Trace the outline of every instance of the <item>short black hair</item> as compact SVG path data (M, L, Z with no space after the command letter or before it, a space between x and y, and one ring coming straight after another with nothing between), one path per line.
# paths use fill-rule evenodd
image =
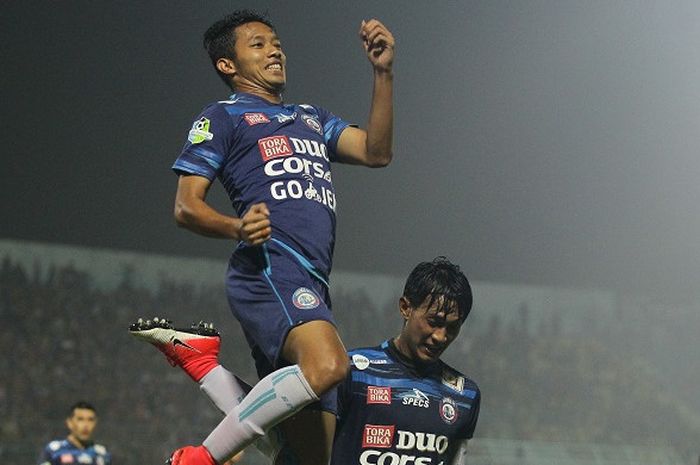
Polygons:
M71 406L69 411L68 414L69 417L72 417L76 409L86 409L91 410L95 413L97 413L95 407L91 404L85 401L78 401Z
M449 314L456 309L461 323L465 321L472 307L473 299L471 287L468 280L457 265L450 262L447 258L441 256L436 258L431 262L422 262L415 267L407 279L404 289L403 295L408 301L412 307L417 308L429 297L428 309L438 300L440 306L438 310Z
M266 12L262 14L248 9L240 9L226 16L209 27L205 33L203 39L203 44L208 53L217 73L230 88L234 90L230 77L225 74L220 72L216 67L217 61L221 58L236 59L235 52L235 46L236 38L235 29L241 25L252 22L259 22L266 25L276 32L274 27Z

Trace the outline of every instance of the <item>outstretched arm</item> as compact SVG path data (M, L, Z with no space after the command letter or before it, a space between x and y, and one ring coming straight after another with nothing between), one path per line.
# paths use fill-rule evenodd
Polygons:
M366 130L350 127L346 128L340 136L337 146L337 154L339 162L375 167L382 167L388 165L392 159L393 119L393 63L395 42L392 34L383 24L375 19L363 21L359 33L369 60L373 67L374 81L371 107Z
M221 214L211 207L205 201L211 182L205 177L193 175L183 175L179 178L175 204L174 216L178 225L205 236L238 240L243 241L251 245L259 245L268 240L271 234L269 211L264 203L253 204L241 219Z

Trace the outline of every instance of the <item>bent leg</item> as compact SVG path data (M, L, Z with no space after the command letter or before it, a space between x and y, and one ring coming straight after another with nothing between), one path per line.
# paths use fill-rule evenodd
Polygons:
M349 363L346 350L334 326L326 320L315 320L297 326L290 330L283 347L282 355L288 361L298 364L312 389L319 396L340 383L345 377L349 370Z
M328 322L319 320L309 322L293 328L289 333L283 348L283 356L288 360L297 364L277 370L261 380L243 400L240 404L228 413L224 419L205 440L203 444L217 461L221 463L264 434L269 429L300 410L344 379L349 369L347 355L334 326Z
M318 399L309 385L298 365L293 365L275 371L258 382L238 406L234 407L204 441L203 444L212 456L218 463L222 463L254 441L264 435L266 431L281 421L295 413L306 405Z

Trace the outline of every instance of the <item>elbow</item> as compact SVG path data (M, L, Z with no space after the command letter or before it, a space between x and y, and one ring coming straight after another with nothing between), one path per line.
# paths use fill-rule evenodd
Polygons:
M173 215L177 226L181 227L186 228L190 225L192 216L184 204L177 202L175 206Z
M367 165L372 168L382 168L388 166L391 162L394 154L390 151L387 152L381 153L376 155L371 158L371 162Z

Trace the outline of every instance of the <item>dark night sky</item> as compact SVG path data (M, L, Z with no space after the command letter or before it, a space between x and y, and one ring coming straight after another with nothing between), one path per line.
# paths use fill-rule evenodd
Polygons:
M288 102L313 102L363 126L368 110L372 74L356 35L361 19L377 16L397 37L394 164L382 171L336 165L333 178L340 204L335 268L404 274L418 261L444 253L462 265L472 279L533 284L596 287L661 294L666 298L686 299L699 296L694 283L700 274L700 159L700 5L695 2L466 1L462 2L23 2L4 3L0 31L3 65L0 81L3 114L2 237L225 259L232 245L177 229L171 215L176 178L170 169L194 117L206 103L228 96L201 47L201 35L208 25L235 7L250 6L270 10L288 56ZM219 210L231 211L222 189L215 189L211 198Z

